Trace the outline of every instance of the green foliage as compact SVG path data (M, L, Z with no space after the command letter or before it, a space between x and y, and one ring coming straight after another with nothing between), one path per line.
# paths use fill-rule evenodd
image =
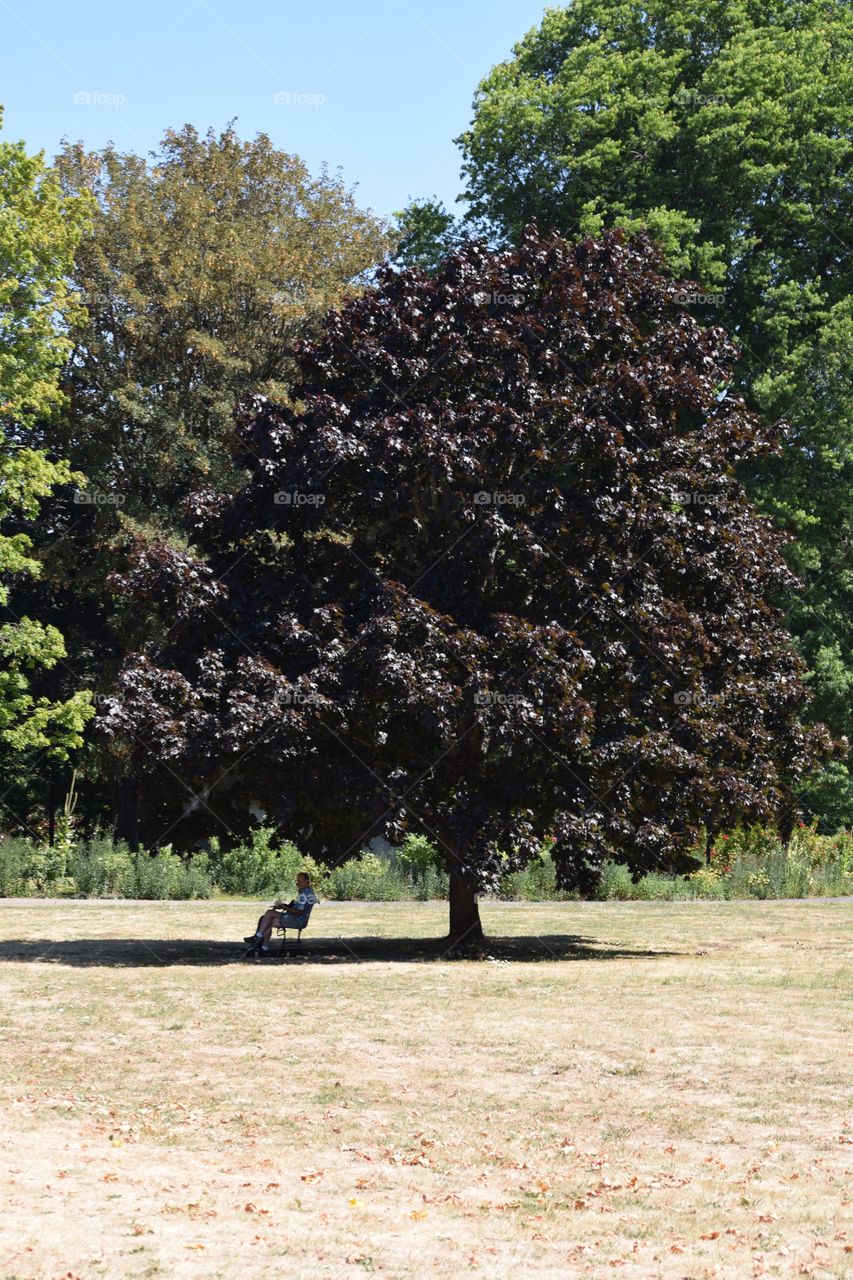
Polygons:
M84 726L94 713L90 691L82 689L60 703L41 696L34 696L30 687L30 673L34 667L50 670L66 657L65 642L57 629L23 617L18 622L0 624L0 741L7 749L6 770L13 770L24 763L20 758L27 751L45 752L56 759L67 760L70 752L81 745Z
M91 232L80 242L72 278L82 315L74 327L75 358L67 373L73 396L64 451L98 489L122 499L121 504L103 504L104 523L114 528L118 514L174 528L176 503L202 485L235 482L232 455L234 405L252 391L285 401L290 393L293 342L330 307L340 303L390 246L384 227L370 212L360 210L341 180L326 173L313 178L300 158L275 148L266 134L243 142L231 127L201 135L190 126L168 132L150 161L112 148L88 154L80 144L68 145L56 163L67 191L87 193L96 205Z
M408 834L401 845L396 849L390 861L393 869L400 872L407 883L408 891L405 895L423 901L447 898L448 894L448 877L440 850L424 835Z
M502 879L498 895L503 899L536 901L559 900L572 896L558 888L557 879L557 868L550 854L549 848L544 848L539 856L533 859L522 869L511 872Z
M787 846L772 829L756 826L737 828L730 834L719 837L709 864L686 876L678 877L650 874L634 882L627 866L610 862L605 865L596 895L601 900L674 900L694 898L743 899L781 899L817 896L841 896L853 893L853 833L844 830L830 837L819 834L816 824L796 827Z
M210 840L210 851L180 858L168 845L152 854L131 852L124 843L102 836L64 848L48 849L29 840L9 837L0 842L0 896L68 896L76 893L89 897L159 899L208 898L215 887L228 894L266 899L291 897L297 872L307 870L318 897L336 900L390 901L446 899L449 881L438 850L423 836L411 836L387 858L365 850L356 859L330 868L303 856L293 843L278 838L271 828L257 828L249 841L223 853L216 840ZM629 867L612 861L605 862L595 896L599 900L675 901L693 899L783 898L853 894L853 834L848 829L826 837L814 825L797 827L786 847L774 830L757 826L739 828L719 838L710 863L683 877L649 872L634 882ZM556 868L547 847L522 870L508 873L501 882L499 896L505 900L556 901L578 896L557 889Z
M651 229L675 272L727 290L727 300L749 324L751 355L760 358L809 324L808 313L824 290L838 295L838 246L844 243L849 153L852 13L846 4L819 0L735 0L722 6L714 0L579 0L569 6L548 9L541 23L516 44L513 58L491 70L479 87L472 126L461 138L472 211L516 241L529 221L573 235L599 234L606 225Z
M596 896L602 900L625 900L634 896L634 887L630 871L627 866L608 861L603 866Z
M203 853L180 859L168 846L150 855L144 852L134 854L123 844L103 835L66 848L59 846L48 848L27 839L7 838L0 842L0 896L80 896L106 898L178 899L209 897L212 890L207 857Z
M824 833L832 833L850 821L853 813L853 774L847 764L834 760L826 769L811 777L804 788L803 800L810 812L819 816L819 828Z
M49 849L24 838L7 837L0 844L0 896L54 896L67 892L73 887L67 875L67 861L65 851L59 848Z
M28 849L27 842L18 838L8 837L0 842L0 896L16 896L23 891L19 888L22 881L22 865Z
M96 837L75 848L70 859L72 872L77 892L88 897L138 897L137 890L133 856L122 842L114 843L110 837Z
M223 852L217 839L211 840L210 871L218 887L225 893L265 897L280 896L288 900L293 894L297 872L307 871L315 885L321 880L322 869L313 859L304 857L293 843L279 837L274 828L261 826L252 830L248 840Z
M181 859L167 846L151 855L143 851L133 854L123 842L114 842L110 837L97 837L75 848L71 860L73 879L77 892L86 896L111 898L169 899L208 898L212 890L206 854L197 854Z
M394 261L402 268L417 267L431 274L437 270L445 256L458 246L462 238L461 228L452 214L448 213L442 202L432 199L412 200L404 210L398 212L394 215L398 240Z
M72 346L69 336L56 317L72 318L71 295L68 277L76 248L90 212L90 200L85 196L66 197L55 174L44 165L43 154L28 155L23 143L0 142L0 420L19 421L52 410L60 399L57 372ZM31 456L24 459L23 468L50 469L44 458L34 460ZM32 476L25 481L24 490L33 490ZM5 476L0 491L6 488Z
M181 858L167 846L151 855L141 851L133 856L134 884L133 896L145 899L172 899L205 898L210 896L212 886L209 878L207 855L203 853Z
M380 901L406 899L413 896L410 882L403 873L389 862L370 852L363 852L359 857L332 868L323 881L323 895L331 899Z
M394 850L394 857L396 861L405 871L421 874L430 869L440 869L443 865L442 855L436 846L426 836L410 833L405 838L402 844Z
M35 671L50 671L67 656L60 631L18 613L10 604L10 584L41 573L26 527L37 516L40 506L56 489L78 478L65 461L52 460L42 451L21 446L19 438L24 424L54 408L60 399L58 371L71 346L65 328L73 316L67 280L89 205L85 197L64 197L56 175L45 168L42 156L28 156L22 143L0 143L0 527L0 605L8 618L0 626L0 773L6 794L19 780L36 752L61 761L82 742L82 730L93 712L90 693L81 690L60 701L32 694L31 681Z
M36 686L67 699L70 668L100 693L108 691L119 657L151 631L147 609L116 611L107 580L133 538L175 537L181 501L201 487L241 486L242 465L232 457L234 407L253 391L287 400L291 389L294 343L316 325L326 310L360 287L360 279L391 246L383 224L359 206L339 178L325 172L314 178L299 158L276 148L264 134L245 142L231 128L202 135L190 126L167 134L150 160L108 146L97 153L69 143L56 162L66 203L90 209L91 225L72 258L63 257L76 307L67 327L73 353L64 368L67 410L28 423L21 439L72 461L79 491L52 502L31 532L45 568L44 585L21 588L21 609L50 621L66 636L72 660ZM125 764L102 748L90 754L84 800L88 818L105 819L113 779ZM117 812L127 834L135 829L122 804Z

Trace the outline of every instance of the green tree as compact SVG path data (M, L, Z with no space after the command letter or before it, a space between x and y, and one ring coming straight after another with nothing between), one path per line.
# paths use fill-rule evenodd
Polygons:
M431 275L438 270L445 256L459 246L463 237L459 222L447 211L442 202L434 199L411 200L406 208L394 214L396 234L398 238L394 261L402 268L419 267Z
M299 158L275 148L264 134L245 142L231 129L203 134L188 126L166 133L160 148L147 159L108 148L91 154L79 144L67 145L56 163L66 193L87 195L94 206L92 225L78 246L70 276L78 311L70 330L72 345L63 376L68 412L43 418L32 429L30 442L66 458L87 477L85 488L54 503L34 533L44 568L45 611L68 639L76 671L98 692L109 687L122 655L147 631L144 610L115 612L107 580L128 546L136 538L179 537L182 501L201 485L239 489L242 474L232 457L234 407L253 392L288 402L296 345L326 311L355 290L392 244L386 228L370 211L361 210L340 179L324 172L313 178ZM92 755L83 777L81 806L126 804L97 780L120 766Z
M51 460L44 452L20 445L19 435L35 417L51 412L61 400L57 376L71 344L60 318L73 314L67 278L87 214L86 198L64 196L56 175L45 167L43 155L28 155L22 142L0 144L0 619L0 773L6 793L17 785L37 754L64 761L81 744L84 725L94 712L89 691L79 690L59 702L33 693L30 682L35 671L54 669L67 653L58 629L17 613L10 600L13 589L22 579L38 577L41 569L25 527L57 488L79 479L66 461Z
M195 487L230 474L235 403L251 391L287 400L294 344L309 323L340 302L391 245L383 225L368 211L360 210L340 179L325 174L312 179L300 158L276 149L265 135L243 142L230 127L220 134L169 130L151 161L110 148L87 154L81 144L68 145L56 162L68 192L91 192L97 204L92 229L78 247L72 281L81 306L81 320L73 328L74 350L65 374L73 411L66 417L63 451L104 492L123 497L122 512L168 525L181 498Z
M478 88L471 127L461 138L472 218L484 219L511 242L531 220L573 236L598 233L607 226L650 229L674 270L698 281L682 295L686 310L705 323L723 323L740 341L739 381L766 420L784 419L784 453L742 468L752 497L798 539L789 554L806 587L785 599L791 626L810 667L816 709L837 733L849 733L853 679L853 402L847 356L850 340L850 170L853 105L853 9L837 0L581 0L553 10L516 45L513 58L493 69ZM833 806L853 822L853 785L839 765Z

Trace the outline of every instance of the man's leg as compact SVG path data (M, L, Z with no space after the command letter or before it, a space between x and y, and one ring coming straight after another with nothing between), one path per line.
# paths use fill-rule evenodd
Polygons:
M259 931L261 935L261 945L268 949L274 925L281 913L273 909L269 909L261 918L259 922Z
M255 942L259 945L268 947L275 918L281 913L270 907L259 919L256 932L253 938L250 936L245 939L246 942Z

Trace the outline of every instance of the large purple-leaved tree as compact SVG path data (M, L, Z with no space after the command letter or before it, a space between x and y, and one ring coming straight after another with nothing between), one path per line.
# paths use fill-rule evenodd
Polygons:
M733 473L739 459L773 448L729 386L734 350L723 331L699 329L648 242L615 234L574 246L530 231L518 249L494 252L475 244L450 257L436 275L386 271L376 286L326 318L323 339L301 348L294 409L254 399L239 417L240 462L252 473L247 487L232 495L198 493L188 508L189 551L143 543L116 585L137 611L154 610L171 628L153 649L128 656L103 726L143 784L143 838L154 841L167 827L186 842L221 825L237 833L255 801L301 847L332 863L357 852L376 834L396 841L413 829L432 838L445 856L450 878L450 934L457 941L481 934L476 896L536 854L548 833L563 885L590 888L604 859L617 858L635 871L683 869L700 832L740 820L789 820L793 782L829 749L825 732L802 727L802 666L771 602L788 578L774 530L750 508Z

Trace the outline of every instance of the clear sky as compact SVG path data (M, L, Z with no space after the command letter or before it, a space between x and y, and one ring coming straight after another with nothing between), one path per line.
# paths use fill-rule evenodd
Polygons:
M324 161L357 188L358 201L385 215L404 206L409 197L439 195L451 209L461 189L459 152L452 142L470 121L472 96L480 79L544 13L543 0L208 0L0 0L0 103L5 107L3 136L54 156L64 135L97 149L111 139L120 149L148 153L166 128L191 123L201 130L223 127L234 116L241 137L266 131L277 146L300 155L315 172Z

